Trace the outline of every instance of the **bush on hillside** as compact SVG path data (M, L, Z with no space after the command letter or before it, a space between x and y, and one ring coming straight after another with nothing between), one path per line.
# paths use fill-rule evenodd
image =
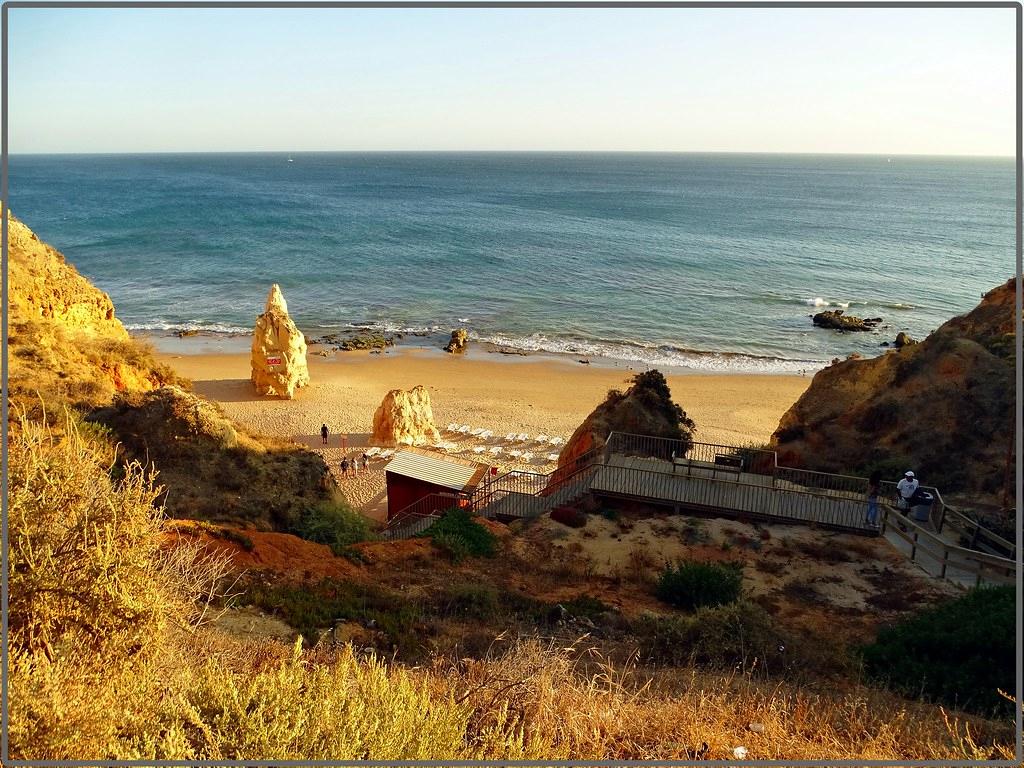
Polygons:
M443 516L421 535L431 538L434 544L448 553L456 563L468 557L493 557L497 551L497 539L488 529L476 522L468 511L458 508L453 508L446 511Z
M998 694L998 689L1011 693L1014 686L1015 660L1015 590L1010 586L976 588L954 600L925 610L895 625L880 630L875 643L863 649L865 669L869 676L911 696L919 696L960 708L985 714L1012 711L1012 705Z
M709 563L679 560L675 565L667 564L660 576L655 591L656 596L666 603L685 610L693 610L705 606L716 606L734 602L740 597L742 586L742 563Z
M371 539L372 535L370 521L346 502L339 500L334 500L309 507L302 513L294 530L295 534L305 539L330 546L335 555L342 556L350 545Z

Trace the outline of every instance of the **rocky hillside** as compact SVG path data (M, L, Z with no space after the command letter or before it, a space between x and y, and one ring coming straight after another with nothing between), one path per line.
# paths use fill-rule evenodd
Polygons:
M819 372L803 396L785 413L773 438L782 464L823 471L865 474L876 468L893 478L912 468L925 484L938 486L942 491L972 491L1001 497L1013 482L1015 378L1014 329L1015 280L1011 280L987 293L975 310L947 322L922 341L871 359L852 359L835 363Z
M605 398L574 432L559 457L559 469L563 473L556 473L555 478L576 467L581 456L594 449L603 447L609 435L615 431L681 440L691 440L695 427L682 408L672 401L670 389L663 375L657 369L635 375L631 387L624 393L618 390L611 390Z
M8 289L9 303L9 382L12 401L34 410L42 403L65 403L85 408L108 402L114 392L150 390L176 378L170 370L157 364L147 349L133 342L118 319L109 296L92 285L71 266L59 252L43 242L23 223L8 212L9 233Z
M121 458L155 466L166 492L159 497L169 516L237 523L273 530L295 530L302 516L311 509L334 502L333 483L322 457L298 446L248 434L231 423L216 405L187 391L188 383L179 379L168 367L158 364L149 348L131 338L117 317L109 296L92 285L59 253L13 216L9 216L9 360L12 424L17 425L18 408L24 408L32 419L45 416L59 428L64 406L107 428Z

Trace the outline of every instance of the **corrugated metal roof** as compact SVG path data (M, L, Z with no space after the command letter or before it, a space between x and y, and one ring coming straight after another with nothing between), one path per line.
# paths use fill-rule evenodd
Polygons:
M466 462L456 463L427 453L402 450L397 453L385 467L385 471L413 478L457 491L473 490L488 468L484 465Z

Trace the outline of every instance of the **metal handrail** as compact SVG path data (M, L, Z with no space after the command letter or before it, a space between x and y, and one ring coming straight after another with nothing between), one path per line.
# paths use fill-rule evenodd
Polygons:
M775 450L707 443L693 441L689 442L677 439L617 432L611 432L606 443L606 454L612 452L613 443L641 440L648 445L671 444L680 447L684 444L696 447L721 448L733 453L748 454L762 454L771 456L773 483L779 479L788 480L787 476L804 475L838 481L834 485L847 484L844 488L837 487L833 489L842 492L857 493L862 489L866 489L869 479L856 476L822 472L782 466L778 462L778 455ZM932 508L932 521L937 531L941 531L949 513L959 521L969 521L968 525L976 527L971 536L973 542L981 538L994 542L1014 557L1016 556L1016 545L991 531L945 502L937 488L929 486L921 486L936 498ZM883 485L896 485L888 481L883 481ZM749 471L745 466L744 471Z
M1016 572L1016 562L1007 558L950 544L937 535L909 517L903 514L890 504L882 503L882 533L887 529L911 545L911 561L916 562L918 549L928 553L940 564L939 578L946 578L950 566L969 572L976 576L976 583L980 585L986 565L998 578L988 580L1014 584ZM894 527L890 523L890 518L895 518L898 524ZM938 551L930 548L924 544L936 545ZM959 557L959 561L951 561L951 555Z

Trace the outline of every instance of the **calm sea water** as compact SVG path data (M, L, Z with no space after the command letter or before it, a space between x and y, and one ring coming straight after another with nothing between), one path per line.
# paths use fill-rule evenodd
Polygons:
M111 296L125 325L136 330L195 328L226 332L250 330L272 282L280 283L296 323L309 335L365 324L391 331L447 331L466 325L472 338L528 349L612 357L647 364L722 370L793 371L854 352L873 356L902 329L920 338L950 317L975 307L980 294L1013 275L1014 167L1011 159L665 154L294 154L269 153L113 156L13 156L10 161L11 210ZM881 316L888 327L875 334L842 334L813 328L808 314L826 305L867 317Z

